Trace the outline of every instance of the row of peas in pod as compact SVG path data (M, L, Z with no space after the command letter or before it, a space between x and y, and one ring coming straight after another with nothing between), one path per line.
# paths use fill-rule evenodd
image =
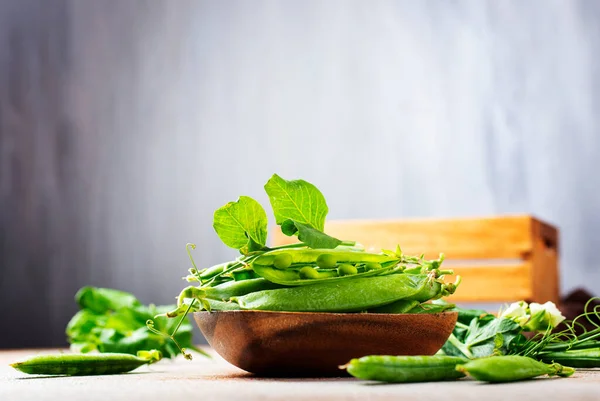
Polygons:
M236 260L201 270L192 268L186 279L195 284L184 289L178 296L178 308L166 315L172 317L192 311L255 310L323 312L418 313L433 313L443 311L454 306L446 303L435 304L430 301L453 294L460 280L458 276L455 283L448 283L443 277L454 273L450 270L441 269L443 254L439 259L433 260L403 255L400 249L378 253L367 252L360 246L340 246L334 249L311 249L300 243L271 248L267 251L246 254Z

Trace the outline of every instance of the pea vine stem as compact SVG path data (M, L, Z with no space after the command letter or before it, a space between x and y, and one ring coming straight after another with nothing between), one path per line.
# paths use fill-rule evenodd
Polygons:
M192 359L192 355L186 352L186 349L181 347L175 336L177 332L181 326L184 320L195 303L196 299L192 299L185 312L181 317L171 334L161 332L154 327L154 320L147 320L146 323L148 330L156 334L169 339L175 344L185 359L190 360ZM200 353L205 356L210 358L210 355L204 351L198 348L192 348L196 351Z

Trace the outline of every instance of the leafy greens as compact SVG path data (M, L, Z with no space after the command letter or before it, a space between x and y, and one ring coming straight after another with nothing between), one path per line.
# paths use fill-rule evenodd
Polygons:
M499 318L482 310L472 309L464 309L456 307L450 310L458 311L458 320L452 334L447 342L443 346L442 350L446 355L459 356L469 358L474 358L488 356L495 354L506 354L523 338L521 326L512 320L504 318ZM441 304L445 301L433 301L437 304Z
M129 293L112 289L91 287L80 288L75 297L81 309L70 321L66 328L67 337L73 351L86 353L92 351L126 353L135 355L138 351L156 349L161 351L163 355L168 358L175 357L180 352L166 336L157 334L148 329L146 322L152 318L157 331L173 333L178 323L177 319L171 319L157 315L165 313L175 307L174 305L157 306L153 305L143 305L136 297ZM185 348L204 353L192 345L192 324L187 320L182 322L174 337L175 341Z

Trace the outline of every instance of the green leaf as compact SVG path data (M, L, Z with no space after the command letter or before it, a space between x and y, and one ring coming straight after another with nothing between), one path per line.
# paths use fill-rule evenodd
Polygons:
M164 339L150 332L144 327L140 327L140 328L130 333L126 336L119 338L110 337L107 335L101 337L102 342L97 348L102 352L109 352L135 354L140 350L161 349L165 343Z
M130 308L141 304L136 297L129 293L113 289L105 288L99 288L87 286L80 289L75 296L76 301L82 309L88 309L93 312L100 314L113 310L117 310L123 308Z
M120 332L125 333L136 329L145 324L146 320L150 319L154 316L148 314L144 316L139 316L137 311L133 309L121 309L111 314L106 321L105 326L106 328L115 329Z
M246 251L252 251L257 250L265 246L267 235L267 218L266 213L261 205L255 200L246 196L240 196L237 202L230 202L215 211L213 222L213 227L220 238L226 245L235 249L241 249L245 248Z
M282 223L281 227L283 234L290 236L298 233L298 239L311 248L316 249L331 249L335 248L343 242L320 231L315 229L309 225L298 222L291 219L288 219Z
M316 230L323 231L326 216L328 212L328 208L324 196L314 185L302 180L294 180L288 181L275 174L271 178L265 185L265 189L269 197L272 208L278 225L282 225L286 220L290 220L310 226Z
M442 349L447 355L462 355L470 358L474 358L489 356L495 354L506 355L519 341L522 336L522 329L519 324L509 319L495 317L483 310L475 309L464 309L456 307L451 310L459 312L458 321L449 340L444 345ZM442 301L433 301L437 303Z
M90 334L95 327L104 326L107 319L106 316L97 314L87 309L85 310L81 310L74 315L68 323L66 329L66 333L68 337L72 338L75 343L77 339L86 338Z
M509 319L501 318L493 318L492 320L484 319L473 320L470 327L464 342L475 357L480 357L492 355L495 350L505 354L512 340L520 334L522 330L519 324ZM498 337L502 339L503 344L497 344Z

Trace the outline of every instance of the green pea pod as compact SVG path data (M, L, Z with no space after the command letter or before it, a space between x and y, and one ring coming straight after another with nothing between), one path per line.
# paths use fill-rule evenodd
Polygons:
M406 313L421 314L429 314L442 313L452 309L456 306L453 304L441 304L425 303L421 303L416 305Z
M525 380L544 375L567 377L573 374L575 370L571 368L563 366L557 363L550 364L546 364L524 356L513 356L494 356L481 358L472 360L463 365L459 365L455 368L460 372L467 373L477 380L498 383Z
M419 301L402 299L402 300L397 301L377 308L369 309L368 313L397 313L395 314L403 313L407 313L415 307L419 305Z
M192 297L193 298L202 301L200 302L196 302L194 307L190 309L191 312L195 312L203 310L212 311L217 311L240 310L239 304L232 302L228 302L207 298L203 298L203 294L198 294L198 298ZM189 303L183 303L176 308L165 313L164 316L170 318L174 318L180 316L185 315L188 310Z
M329 249L314 249L298 248L296 249L280 249L264 253L254 260L253 263L260 266L272 266L275 258L281 254L289 254L291 257L291 264L316 264L318 258L325 254L330 255L334 258L337 263L349 263L353 264L360 263L382 263L394 261L399 262L398 257L381 254L345 250Z
M219 300L229 300L231 297L245 295L253 292L272 289L281 288L282 286L262 278L257 278L253 279L250 279L238 281L230 281L211 287L201 287L206 297Z
M423 286L431 279L426 275L412 275L396 274L398 275L352 278L343 283L336 281L325 281L307 286L300 286L255 292L239 297L233 297L232 301L238 303L241 309L248 310L293 311L328 312L347 312L362 311L381 306L412 296L422 290Z
M210 306L211 310L209 311L225 311L240 310L240 308L238 304L234 302L227 302L216 300L208 299L206 300Z
M466 362L466 359L458 357L437 355L433 356L385 356L376 355L372 356L367 356L357 359L353 359L347 364L341 367L346 369L353 376L365 380L372 380L393 383L427 382L434 381L453 380L465 376L465 374L456 370L456 366Z
M465 325L469 325L473 319L477 319L486 316L491 315L487 311L480 309L464 309L456 306L453 310L458 312L458 317L457 321Z
M218 264L200 271L198 273L200 277L204 280L207 280L222 272L228 267L235 262L228 262L226 263Z
M312 284L322 281L335 281L343 279L352 279L377 275L389 270L396 266L399 261L398 258L382 254L378 254L330 249L283 249L265 253L254 260L251 265L252 269L262 277L272 282L289 286L296 286ZM315 278L302 278L299 272L295 267L299 265L306 266L307 264L317 266L317 260L324 255L331 255L336 262L341 264L374 263L381 265L381 268L368 271L350 276L340 276L324 272ZM291 255L291 263L289 267L285 269L279 269L274 266L276 256L286 254Z
M428 281L428 282L419 293L413 295L413 296L406 298L406 300L412 300L420 302L424 302L428 300L438 298L441 294L442 288L442 284L436 280L433 279Z
M138 356L127 354L114 353L94 354L71 354L41 355L32 357L26 360L14 363L9 365L22 372L30 374L51 375L99 375L125 373L135 369L143 365L156 362L162 358L161 352L154 350L150 351L142 351L138 352Z
M257 271L255 272L265 279L277 284L289 286L312 284L317 281L334 278L339 278L337 270L323 269L315 269L315 278L305 278L300 272L302 268L313 267L308 265L298 265L284 270L280 270L275 268L261 267L259 269L260 273Z
M600 348L590 348L592 349L572 350L561 352L552 352L541 355L542 361L549 363L558 363L562 365L577 368L600 368Z

